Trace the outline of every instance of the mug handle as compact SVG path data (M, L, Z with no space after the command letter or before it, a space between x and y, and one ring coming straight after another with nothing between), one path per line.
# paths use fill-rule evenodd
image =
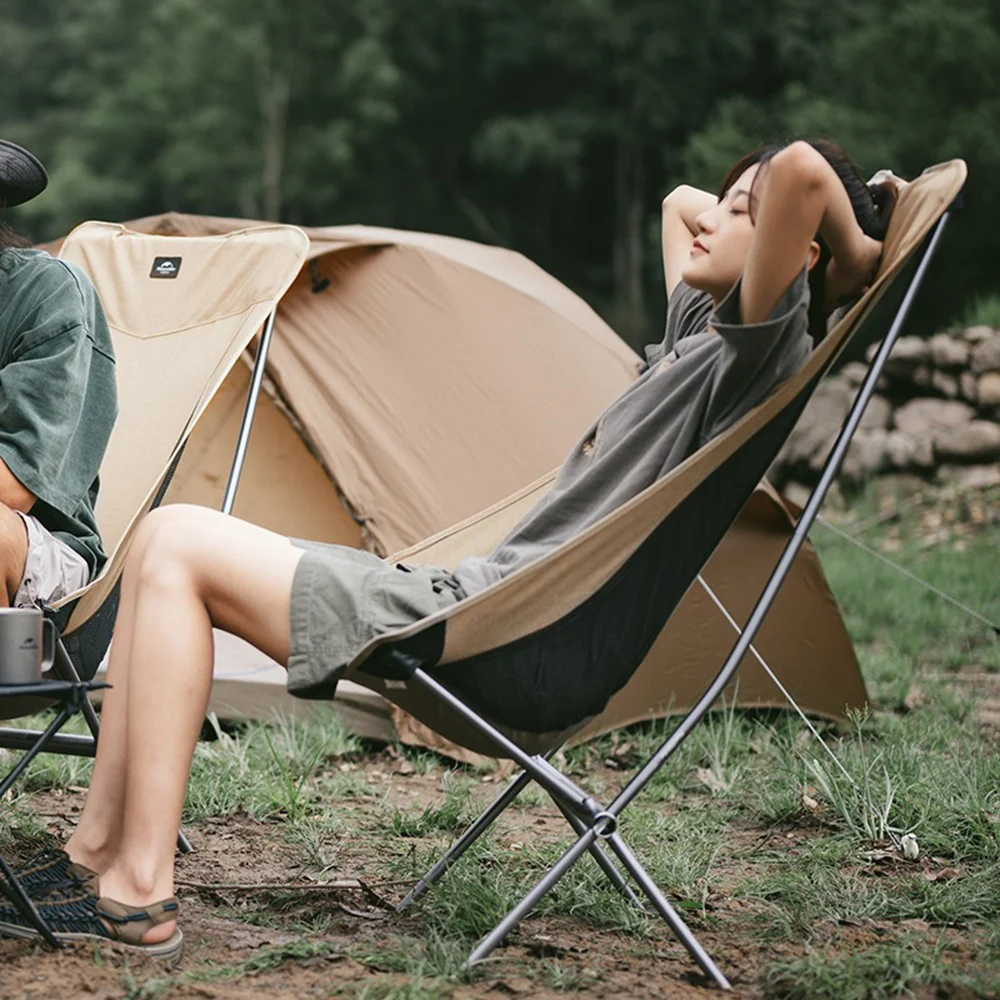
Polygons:
M43 621L43 649L41 666L41 670L43 674L49 670L53 665L55 657L55 647L58 634L55 623L51 619L45 618Z

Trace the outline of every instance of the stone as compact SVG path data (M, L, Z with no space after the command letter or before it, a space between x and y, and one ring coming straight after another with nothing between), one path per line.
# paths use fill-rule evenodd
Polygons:
M928 364L930 360L930 349L927 341L919 337L900 337L896 342L885 366L885 371L892 376L904 376L915 369Z
M880 427L869 431L859 431L855 434L841 468L841 475L848 479L858 481L869 478L889 468L889 457L887 447L888 432Z
M961 334L964 340L971 344L977 344L988 339L992 338L997 331L991 327L986 325L978 325L966 329Z
M980 406L989 407L1000 406L1000 373L991 371L980 376L977 382L977 400Z
M886 370L893 374L897 371L908 371L921 364L926 364L930 359L930 349L927 341L919 337L913 336L899 338L894 345L886 366ZM869 346L866 352L866 360L871 362L880 346L880 342Z
M886 458L889 466L895 470L904 471L910 469L928 470L934 467L933 441L930 434L914 436L899 430L890 430L887 435L885 442Z
M895 427L913 436L918 436L924 433L948 428L967 423L975 417L975 410L966 403L956 400L942 400L930 398L919 398L910 401L897 408L894 414Z
M995 333L990 338L980 342L972 349L970 357L970 369L972 373L978 375L988 371L1000 370L1000 333Z
M987 465L973 465L969 466L941 465L937 471L937 479L944 483L952 484L970 489L987 489L1000 485L1000 465L995 463Z
M867 365L861 362L851 362L844 365L840 370L838 374L853 388L860 386L867 375L869 369Z
M778 462L784 469L802 466L819 469L847 413L853 398L853 391L844 380L835 377L821 382L778 456Z
M885 397L875 394L870 398L860 421L859 429L867 430L888 428L892 415L892 406Z
M928 342L931 359L937 368L961 368L968 364L970 348L968 343L954 338L946 333L933 335Z
M936 456L942 460L964 462L983 462L995 460L1000 456L1000 425L987 420L974 420L966 424L940 430L934 434L934 447Z
M930 383L932 388L947 398L951 399L957 397L959 393L959 382L955 377L940 370L934 370L931 374Z
M966 400L974 404L978 403L978 379L970 372L966 371L961 373L959 380L960 392L962 397Z
M927 389L932 386L933 371L929 365L921 365L909 373L909 382L918 388Z

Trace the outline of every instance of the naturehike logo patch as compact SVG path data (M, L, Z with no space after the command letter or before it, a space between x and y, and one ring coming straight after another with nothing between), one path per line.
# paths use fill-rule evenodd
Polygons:
M182 259L181 257L155 257L150 274L151 278L176 278L180 270Z

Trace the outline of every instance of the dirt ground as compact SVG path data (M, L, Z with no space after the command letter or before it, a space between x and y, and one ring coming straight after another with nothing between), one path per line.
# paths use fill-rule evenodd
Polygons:
M285 887L301 880L283 822L263 822L240 814L209 819L186 830L196 850L177 859L177 894L183 910L185 953L173 976L152 961L121 956L111 945L77 946L54 952L37 945L0 939L0 1000L156 1000L160 998L325 997L334 996L423 1000L449 995L458 1000L520 997L545 997L704 998L716 992L663 924L644 937L597 929L571 917L529 916L470 982L450 992L409 992L411 977L389 973L351 957L358 950L376 956L424 934L419 917L395 915L390 909L408 889L410 881L378 881L373 839L346 837L339 851L337 869L322 875L322 881L360 880L366 889L311 890L301 893L301 912L330 915L330 929L308 937L241 921L238 914L253 896L237 886ZM747 854L757 849L790 847L816 831L796 826L732 828L725 854L713 863L713 878L704 913L687 918L704 946L733 983L735 998L766 997L763 971L775 961L801 956L801 947L755 935L756 903L734 898L733 890L747 877ZM413 811L442 802L445 767L419 774L391 749L362 755L352 765L373 787L384 790L386 803ZM499 844L566 839L566 824L549 802L508 811L495 829ZM974 691L983 735L992 742L1000 732L1000 675L972 669L953 674L955 690ZM32 802L37 816L60 843L68 836L82 807L85 789L69 788L38 794ZM830 927L827 938L839 954L871 948L901 929L875 920L851 920ZM324 944L326 953L284 958L276 967L252 968L256 958L305 940ZM549 986L538 970L547 961L570 974L560 988ZM931 942L940 939L942 931L915 919L906 930ZM501 775L486 777L476 797L483 806L496 794ZM917 1000L973 996L951 989L916 991ZM618 787L622 772L601 767L590 778ZM960 931L944 931L949 946L961 953L967 945ZM225 979L218 969L242 966L241 975ZM413 839L394 842L400 856L413 846ZM343 805L347 814L367 808L359 802ZM191 981L207 968L206 981Z
M669 931L642 938L597 930L571 918L529 918L488 964L486 974L452 994L461 1000L513 996L562 997L567 990L550 990L533 975L540 960L562 961L574 970L574 994L597 997L705 997L707 982ZM284 885L295 879L281 825L257 822L244 815L212 819L187 831L196 851L177 860L178 897L182 905L186 947L178 973L205 965L232 966L253 959L261 950L300 941L301 936L242 923L235 915L247 893L201 887L242 884ZM303 904L314 913L325 907L337 916L330 931L314 938L331 946L330 954L285 962L280 968L236 980L176 984L165 996L184 998L283 997L328 997L342 987L349 997L364 983L377 981L385 989L406 978L379 973L346 955L360 944L373 953L402 936L420 936L417 918L382 915L369 895L361 890L303 893ZM0 996L5 1000L60 1000L159 996L150 983L145 994L132 985L163 974L155 964L132 958L131 967L109 945L79 946L55 953L36 945L0 940ZM710 903L714 927L698 929L699 937L720 966L733 977L737 997L760 995L744 985L757 981L760 960L779 957L773 948L763 957L752 942L734 935L728 919L744 912L738 900ZM533 806L506 817L501 840L564 837L566 824L551 806ZM82 790L49 793L36 798L38 815L58 837L67 834L82 803ZM441 771L386 782L389 796L410 808L440 799ZM364 878L365 857L351 857L323 881ZM364 769L375 782L391 774L392 762L377 754ZM394 904L408 886L365 883L382 898ZM760 840L760 832L743 831L739 839ZM484 804L497 788L492 784L483 787Z
M375 955L406 937L420 937L419 918L383 913L373 901L397 902L408 885L371 881L367 889L303 892L301 905L313 914L326 910L333 918L329 931L308 938L327 945L328 953L284 960L278 968L265 968L228 980L213 975L209 981L187 981L142 958L127 961L109 945L77 946L55 953L38 945L0 940L0 999L35 1000L198 998L354 996L369 983L372 997L433 997L439 993L406 992L408 977L381 972L349 956L358 946ZM558 996L703 999L713 994L708 981L665 927L643 937L599 930L571 918L531 917L518 929L473 982L454 987L455 1000ZM210 819L188 831L196 851L178 859L177 876L186 939L184 957L174 973L191 973L207 967L238 967L273 949L302 941L301 935L242 922L237 915L248 893L223 887L245 885L283 886L297 878L281 823L258 822L244 815ZM729 892L745 875L738 860L719 858L706 911L709 916L694 923L700 940L734 984L734 997L762 997L762 970L777 959L795 957L799 949L754 938L754 904L732 898ZM394 776L391 756L375 753L357 764L373 782L385 782L388 798L411 807L440 800L442 770ZM537 805L506 815L500 841L565 837L564 821L549 805ZM55 837L65 838L83 802L83 788L44 793L35 800L37 813ZM811 834L805 829L733 829L732 854L754 847L773 846ZM874 922L853 922L833 929L838 950L864 949L878 943L889 929ZM349 848L327 880L365 879L366 857ZM571 972L572 980L558 989L547 986L537 972L546 959ZM483 786L483 802L495 794L495 783Z

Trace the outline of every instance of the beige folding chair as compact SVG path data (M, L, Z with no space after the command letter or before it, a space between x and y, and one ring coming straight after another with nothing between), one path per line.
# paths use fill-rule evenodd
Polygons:
M726 990L728 982L616 831L620 814L695 727L732 678L802 546L846 451L915 295L967 173L962 160L929 169L904 191L894 212L879 274L871 288L816 348L803 368L758 407L644 492L572 540L481 593L427 619L373 640L342 675L378 692L440 735L473 751L513 759L524 769L399 905L404 910L446 871L532 780L555 800L577 835L577 840L526 896L471 952L469 963L485 958L566 872L588 851L615 886L636 903L638 898L605 849L609 848L708 976ZM815 387L893 279L926 237L928 245L828 458L819 481L756 604L724 664L676 729L607 807L602 805L550 763L557 747L605 710L610 698L628 686L687 589L692 586L787 437ZM491 509L393 558L451 567L465 555L488 553L550 486L549 476ZM534 692L518 717L504 719L491 710L496 695L514 686ZM294 692L306 697L332 697L333 684Z
M262 331L223 506L230 512L241 472L278 303L301 269L310 245L304 233L294 226L265 225L211 237L172 237L134 233L119 225L89 222L71 232L59 256L81 266L93 281L105 308L114 343L120 412L101 469L96 518L109 558L100 575L86 587L46 610L59 629L53 677L35 686L0 691L0 718L17 718L61 699L63 706L44 732L0 727L0 747L26 751L0 786L0 800L39 751L91 756L95 753L99 722L86 692L110 642L125 558L140 519L161 500L190 433L232 367L258 331ZM0 868L11 895L52 945L56 943L1 857ZM75 711L84 713L91 736L62 735L58 730Z

